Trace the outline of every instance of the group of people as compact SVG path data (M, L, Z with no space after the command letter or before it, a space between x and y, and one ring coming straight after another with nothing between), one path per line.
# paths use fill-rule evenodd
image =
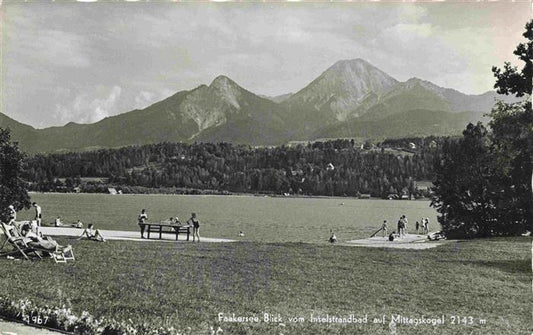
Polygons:
M419 231L419 229L421 229L421 233L424 234L428 234L429 232L429 218L422 218L420 222L417 221L415 225L417 234Z
M79 240L85 237L89 238L88 239L100 242L105 242L106 240L105 239L99 230L95 228L93 224L88 224L87 228L85 229L84 230L78 239ZM69 226L80 229L84 226L82 222L78 218L77 222L74 223ZM54 225L55 227L59 227L64 226L59 215L55 220Z
M57 247L57 242L53 241L50 237L43 238L43 236L39 229L42 225L42 208L34 201L31 206L35 208L35 215L34 219L28 222L17 222L17 212L14 205L9 205L7 210L8 212L8 220L7 227L15 227L14 233L20 236L29 238L34 243L39 243L46 249L52 249L53 245ZM93 224L89 224L78 239L86 237L91 240L102 242L106 241L105 239L98 229L95 229ZM59 215L55 220L53 224L56 227L64 226ZM70 227L83 228L83 223L79 219L74 223Z
M407 230L408 220L406 215L402 215L399 219L397 225L397 230L392 231L389 235L387 220L384 220L381 226L371 237L372 237L382 231L382 236L387 239L387 235L390 242L395 239L405 237ZM429 217L425 218L422 218L420 222L416 221L415 225L416 233L427 234L429 233ZM337 243L337 237L334 231L330 229L330 236L328 240L331 243Z
M44 237L41 233L35 233L32 229L29 224L24 224L19 227L13 224L9 224L7 227L11 236L15 238L21 238L24 242L28 246L41 251L45 251L53 253L59 250L64 250L67 248L60 245L54 240L48 236Z
M59 216L55 219L54 224L55 227L60 227L64 226L64 223L62 221L60 216ZM83 223L78 218L77 222L74 223L70 225L71 227L78 228L83 228Z
M383 234L383 238L388 236L389 241L393 241L396 238L400 238L404 237L407 232L408 219L407 219L406 215L402 215L399 219L397 225L397 230L392 232L388 235L388 225L386 220L382 223L381 230ZM421 234L428 234L429 230L429 218L422 218L420 222L416 221L415 225L416 233L417 235L420 231Z
M42 217L42 213L41 208L35 201L32 204L35 210L35 218L28 224L31 230L38 234L38 230L41 225ZM14 205L9 205L7 211L8 216L8 220L7 225L10 226L16 226L20 233L22 228L16 220L17 218L17 212L15 209Z
M35 202L31 205L35 208L36 212L35 220L28 222L16 222L17 214L14 205L9 205L7 210L8 212L8 221L4 228L8 230L7 233L14 238L20 238L28 246L42 252L47 252L52 254L60 250L67 253L71 246L66 247L59 245L57 241L48 236L45 237L39 230L41 223L42 215L40 206L38 206Z
M197 217L196 213L192 212L190 218L185 223L193 227L193 242L197 241L200 242L200 237L199 233L200 223ZM147 214L146 209L142 209L138 217L138 224L141 230L141 238L144 238L145 223L147 222L148 218ZM176 217L169 218L169 223L175 225L182 225L177 215Z
M15 237L23 237L27 242L37 246L41 249L53 251L62 248L56 241L49 237L45 237L39 232L42 222L42 209L36 202L31 203L35 210L35 217L33 221L17 222L17 212L14 205L9 205L7 210L8 218L7 225ZM106 240L100 231L95 228L93 224L88 224L87 228L83 230L78 239L87 238L94 241L105 242ZM200 242L200 235L199 233L200 223L196 213L191 213L191 217L185 222L193 228L193 242L197 241ZM141 237L144 238L144 230L148 217L146 209L142 209L141 213L138 218L138 223L141 229ZM181 225L180 219L176 216L169 219L169 223L175 225ZM61 227L64 225L59 215L52 224L56 227ZM70 226L78 228L83 228L83 223L79 220ZM245 234L241 232L242 236Z

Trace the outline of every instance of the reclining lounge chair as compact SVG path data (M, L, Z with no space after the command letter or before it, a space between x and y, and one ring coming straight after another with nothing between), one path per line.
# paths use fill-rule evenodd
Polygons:
M56 244L54 248L43 248L40 244L22 236L19 233L14 226L9 226L2 222L0 222L1 229L0 230L0 235L5 235L5 240L0 248L1 251L8 242L12 246L14 250L6 253L0 254L0 256L5 256L20 253L25 259L30 260L30 256L37 258L42 259L41 254L47 254L54 258L55 263L60 262L64 263L68 260L75 260L71 245L63 247Z

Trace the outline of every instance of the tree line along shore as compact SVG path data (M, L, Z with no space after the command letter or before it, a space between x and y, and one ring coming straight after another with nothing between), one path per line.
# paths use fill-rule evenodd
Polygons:
M389 140L377 143L364 142L360 143L347 139L274 147L255 147L225 143L197 143L193 144L173 143L163 143L78 153L68 153L27 156L23 177L29 182L30 191L49 192L67 192L108 193L110 188L125 193L217 194L264 194L318 196L336 196L390 198L417 198L429 195L428 183L418 184L419 180L432 180L435 160L439 155L439 148L448 138L427 137Z

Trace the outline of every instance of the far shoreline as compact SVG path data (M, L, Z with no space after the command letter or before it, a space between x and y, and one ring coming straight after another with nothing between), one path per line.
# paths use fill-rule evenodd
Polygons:
M212 193L200 194L186 193L182 194L176 193L131 193L113 194L107 193L85 192L50 192L28 191L29 195L39 194L48 195L52 194L75 195L96 195L119 196L182 196L205 197L248 197L271 198L296 199L335 199L362 200L360 201L369 200L400 201L402 202L421 201L430 201L430 198L424 197L409 199L387 199L376 197L363 198L346 196L347 197L339 196L311 195L287 195L289 196L274 194L241 193L234 193L224 194Z

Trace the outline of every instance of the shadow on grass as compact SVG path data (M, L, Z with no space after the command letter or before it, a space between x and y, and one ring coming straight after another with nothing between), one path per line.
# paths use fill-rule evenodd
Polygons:
M469 261L457 260L446 260L440 261L446 263L456 263L464 265L472 266L482 266L487 267L496 268L502 271L510 273L530 273L530 268L531 260L526 259L522 260L495 260L487 261L473 260Z

